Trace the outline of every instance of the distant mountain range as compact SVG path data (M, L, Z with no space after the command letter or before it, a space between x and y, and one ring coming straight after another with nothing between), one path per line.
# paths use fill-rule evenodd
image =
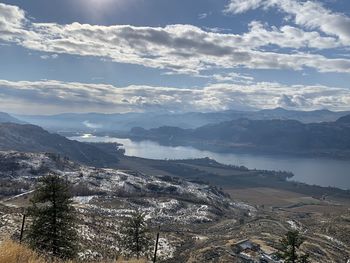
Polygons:
M70 140L57 134L52 134L37 126L26 124L25 125L13 123L0 123L0 151L6 151L13 150L27 152L47 152L54 153L69 157L71 159L85 164L98 166L99 167L107 165L111 166L118 162L117 153L113 155L112 153L104 151L99 145L92 145Z
M82 114L64 114L49 116L19 116L13 117L5 113L0 113L0 144L0 150L37 151L47 151L66 155L78 161L99 166L116 162L112 147L105 145L90 145L72 141L56 134L51 134L36 126L30 125L19 125L25 122L35 123L55 132L84 132L112 134L139 139L149 139L168 145L191 145L198 148L224 152L236 151L261 153L292 154L310 156L321 156L350 159L350 112L334 112L326 110L310 111L293 111L277 108L278 109L246 112L230 111L203 113L194 112L190 113L174 114L138 113L114 114L100 114L96 113Z
M137 139L148 139L169 145L190 145L200 148L218 151L237 151L267 153L277 153L333 157L338 158L350 158L350 114L332 122L310 123L306 124L295 120L256 120L242 119L206 125L195 129L184 129L176 127L163 126L163 127L147 130L140 127L131 129L128 136Z
M49 116L35 115L31 116L27 115L15 115L15 117L25 122L40 126L50 131L61 132L84 132L127 131L134 127L141 127L146 129L157 128L163 126L172 126L187 129L192 129L209 124L213 124L227 121L236 120L244 118L254 120L264 120L279 119L284 120L288 119L295 120L305 123L324 122L329 122L334 121L341 117L350 113L350 112L334 112L327 110L305 111L300 111L286 110L282 108L275 108L277 109L254 111L237 111L233 110L214 112L208 112L204 113L198 112L176 113L136 113L114 114L89 113L81 114L69 113Z

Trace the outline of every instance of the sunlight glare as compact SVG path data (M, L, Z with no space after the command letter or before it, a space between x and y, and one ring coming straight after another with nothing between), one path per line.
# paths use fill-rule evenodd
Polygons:
M80 2L80 6L82 6L86 9L91 13L93 13L96 15L100 12L104 12L109 10L112 6L122 7L129 2L125 0L81 0Z

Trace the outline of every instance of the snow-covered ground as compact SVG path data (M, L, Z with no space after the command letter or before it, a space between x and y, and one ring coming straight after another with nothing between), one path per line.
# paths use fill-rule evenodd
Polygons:
M287 222L293 230L302 231L302 227L301 227L300 223L299 223L294 220L288 220Z
M342 242L341 241L336 239L336 238L326 235L320 235L323 237L332 242L341 247L346 247L346 245Z
M23 190L21 194L17 194L7 199L5 205L10 206L12 201L32 193L39 177L51 173L57 174L68 180L73 186L73 191L82 192L74 195L73 202L80 217L79 232L85 243L93 246L97 239L101 239L99 231L104 231L103 238L106 242L104 247L114 251L118 251L118 245L115 240L121 221L137 210L144 213L147 221L153 226L163 227L168 226L202 224L220 219L226 213L233 213L245 211L252 216L257 209L246 204L232 201L223 193L213 186L191 182L177 178L147 175L134 172L111 169L102 169L76 164L64 158L50 154L36 153L0 152L0 159L4 166L0 167L0 173L3 178L8 178L13 182L19 182L29 184L29 189ZM176 247L167 236L163 235L159 241L159 258L172 258L175 252ZM0 215L1 219L10 222L7 226L9 230L0 225L0 231L6 231L10 233L17 227L22 215L11 216ZM97 258L102 256L98 249L85 246L79 254L81 259Z
M234 203L214 187L208 185L189 182L181 179L158 176L152 176L125 171L110 169L101 169L79 165L51 154L35 153L0 152L0 157L3 163L7 160L14 168L1 170L3 177L11 176L13 181L25 181L34 185L37 178L50 172L56 173L70 181L75 186L84 184L90 191L104 193L108 196L128 196L133 197L137 196L154 197L164 196L173 197L168 200L163 202L154 201L153 206L151 199L149 203L158 211L170 211L175 207L179 205L179 200L191 202L197 205L191 209L194 213L202 216L206 216L206 212L211 206L215 207L218 206L253 210L253 208L241 203ZM88 204L95 196L81 197L75 197L75 201L84 204Z

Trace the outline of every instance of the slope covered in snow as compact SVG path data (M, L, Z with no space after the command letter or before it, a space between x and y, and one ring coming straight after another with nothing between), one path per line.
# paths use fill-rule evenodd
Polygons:
M82 250L80 254L82 259L88 259L92 257L103 257L101 250L118 251L118 230L121 222L134 211L140 211L144 213L151 228L156 229L160 226L165 232L174 231L178 232L180 228L194 230L195 226L219 221L222 217L231 216L233 222L237 221L233 219L244 213L254 213L254 208L240 203L235 203L225 194L215 187L206 184L196 183L168 176L152 176L130 171L89 167L75 163L65 158L53 154L43 153L25 153L10 151L0 151L0 182L10 181L12 191L2 198L2 204L15 209L22 203L17 201L26 197L31 194L40 177L49 173L55 173L67 179L72 185L73 200L79 216L79 232L82 238ZM169 234L162 234L160 254L163 258L171 258L180 241ZM101 238L101 232L103 232L108 238ZM18 220L21 214L13 213ZM11 234L11 227L5 231ZM14 220L12 227L17 226ZM101 244L98 249L95 244ZM0 186L0 193L4 192ZM8 217L5 212L4 217Z
M151 218L163 223L171 221L182 223L203 222L211 221L227 212L231 212L243 206L231 200L221 191L215 187L203 184L186 181L181 179L167 176L151 176L131 171L125 171L90 167L78 164L53 154L37 153L0 152L1 167L0 171L2 180L9 178L14 183L21 185L25 183L28 187L22 192L31 192L39 176L52 172L66 178L72 183L74 193L77 197L75 199L82 209L97 210L101 213L108 214L112 216L123 215L125 210L143 210ZM101 204L107 203L112 199L118 197L119 202L118 207L105 209Z

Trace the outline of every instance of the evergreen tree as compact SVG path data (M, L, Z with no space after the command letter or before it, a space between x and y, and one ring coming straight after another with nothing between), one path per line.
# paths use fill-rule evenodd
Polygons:
M145 214L138 212L134 212L131 217L126 219L121 226L120 237L120 244L123 250L123 254L129 257L132 257L136 255L137 259L141 256L149 257L151 254L152 242L147 225L145 219Z
M308 255L300 255L297 251L302 244L305 240L299 233L299 232L295 230L293 231L288 231L284 237L280 240L280 247L279 251L277 255L280 259L283 259L285 263L305 263L309 262L308 257Z
M34 193L34 195L31 201L32 205L29 209L29 214L32 218L32 223L29 230L28 236L29 244L36 250L54 257L64 258L65 259L74 258L76 254L77 235L75 225L75 212L72 203L68 182L56 175L50 174L41 178L39 186Z

